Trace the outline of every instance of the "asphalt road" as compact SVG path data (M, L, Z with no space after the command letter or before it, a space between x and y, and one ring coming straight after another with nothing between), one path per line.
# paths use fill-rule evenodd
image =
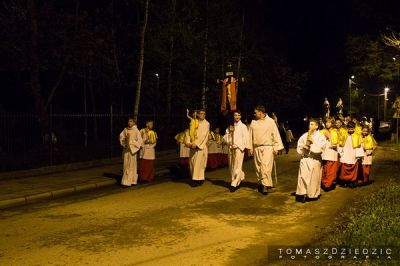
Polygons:
M291 154L277 157L278 181L275 192L266 196L258 193L252 160L245 163L246 180L238 191L230 193L227 188L229 179L227 168L206 173L207 180L202 187L191 188L186 181L168 181L157 184L125 189L114 187L75 195L65 198L43 203L0 211L0 265L265 265L268 261L268 246L291 246L308 244L320 236L324 229L338 219L341 211L360 196L369 192L383 184L387 172L376 170L374 177L377 181L373 185L352 190L343 188L324 194L319 201L303 204L295 202L290 193L294 191L297 183L298 157L292 149ZM378 169L384 169L387 161L393 159L393 152L380 150L377 163Z

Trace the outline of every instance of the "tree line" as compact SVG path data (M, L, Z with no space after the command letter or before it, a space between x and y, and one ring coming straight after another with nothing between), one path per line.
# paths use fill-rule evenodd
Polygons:
M136 101L139 114L156 113L166 115L166 122L171 122L171 117L184 114L187 107L193 109L200 107L202 95L205 91L207 110L211 113L219 113L220 85L217 80L223 78L228 60L233 63L234 71L240 74L239 108L250 111L256 103L265 103L272 109L277 108L291 112L302 106L301 94L307 74L297 72L291 68L285 57L275 52L272 47L272 36L262 36L254 25L256 19L251 12L258 6L250 6L244 1L210 0L206 1L154 0L47 1L25 0L4 0L1 5L1 60L8 63L1 65L2 93L3 99L0 110L7 111L31 111L39 115L43 132L47 126L45 117L51 105L53 112L87 112L98 113L105 112L111 104L117 112L133 113Z

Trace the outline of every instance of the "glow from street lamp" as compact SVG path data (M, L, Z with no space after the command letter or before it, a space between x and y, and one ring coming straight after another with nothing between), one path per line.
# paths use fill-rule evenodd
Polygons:
M356 77L353 75L352 74L351 79L354 79Z
M387 86L384 90L386 94L389 90L390 90Z
M155 75L158 79L159 78L159 74L157 73L155 73Z
M396 59L396 57L391 58L395 61Z

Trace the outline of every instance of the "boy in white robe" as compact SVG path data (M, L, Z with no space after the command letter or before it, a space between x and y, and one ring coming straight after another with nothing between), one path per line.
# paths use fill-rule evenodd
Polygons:
M128 118L128 127L121 132L119 137L120 143L123 148L122 157L123 155L123 176L121 181L121 185L126 186L136 185L138 180L137 167L137 155L142 145L143 141L140 133L137 127L133 118Z
M228 157L231 179L230 191L233 192L239 188L241 181L244 181L245 175L242 169L243 162L244 156L244 151L248 146L248 142L249 136L247 126L241 122L241 115L240 111L234 111L233 116L234 124L229 126L224 136L224 141L228 144L229 148L229 152Z
M207 144L210 128L210 124L205 118L205 110L199 110L197 115L199 122L198 127L196 130L196 135L194 143L186 142L186 146L191 149L189 163L190 161L190 169L193 182L193 186L200 186L204 183L205 177L205 171L207 163L208 151Z
M361 174L358 175L358 180L357 180L359 185L368 185L372 183L373 181L369 178L370 176L373 159L373 152L376 148L378 144L371 134L370 129L368 125L364 125L362 129L362 134L361 147L363 148L364 152L364 156L362 159L362 169Z
M318 131L319 123L317 119L310 118L309 123L309 131L303 134L298 141L297 147L297 151L302 157L299 168L297 189L296 192L296 201L304 203L308 200L317 200L320 195L320 191L322 168L322 152L324 149L327 142L326 138Z
M178 164L179 164L178 174L180 178L189 178L190 176L189 166L190 148L186 147L185 142L190 142L189 131L187 128L185 131L178 133L175 137L175 141L176 139L178 146L179 144L179 160Z
M355 123L350 120L347 124L347 134L343 135L344 145L338 149L340 157L341 167L339 178L340 184L346 187L354 188L357 187L357 180L359 169L360 164L364 155L363 147L362 149L361 144L361 137L355 130Z

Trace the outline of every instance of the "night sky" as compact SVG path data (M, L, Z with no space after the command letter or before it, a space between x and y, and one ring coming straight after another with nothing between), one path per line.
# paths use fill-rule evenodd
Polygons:
M193 110L200 107L203 85L207 88L207 118L213 126L226 127L228 118L220 112L221 84L216 81L224 77L227 60L238 60L242 15L245 14L242 71L245 82L239 85L238 107L248 121L252 119L254 107L258 104L264 104L268 114L277 113L279 121L287 121L294 131L301 132L306 128L304 116L322 116L324 98L328 96L332 113L339 97L343 98L346 114L349 103L348 78L355 74L358 87L373 94L381 94L387 84L391 87L387 109L391 112L391 104L400 91L400 74L396 74L392 57L400 54L397 49L384 47L380 35L390 29L400 33L398 1L359 0L339 1L278 1L208 0L210 10L206 11L205 1L187 0L177 1L176 12L171 11L171 1L151 0L148 26L146 32L142 88L137 123L142 128L148 118L154 119L156 132L163 132L158 148L175 148L174 135L187 127L186 108ZM115 140L126 123L126 117L133 114L137 80L139 36L144 11L143 6L144 0L73 0L69 1L5 0L0 5L0 126L0 145L10 150L38 147L44 144L41 137L51 130L58 134L59 144L80 155L83 142L98 148L102 142L101 152L93 153L84 147L88 158L96 157L101 158L119 150L107 145ZM349 40L352 36L378 43L381 50L378 59L386 64L376 64L378 73L371 76L360 68L349 61ZM366 103L362 95L352 103L359 108L353 113L382 118L383 108L382 97L376 97ZM203 77L206 18L209 19L207 75ZM34 37L32 9L26 3L35 4L38 35ZM170 78L168 78L171 35L174 40ZM366 51L355 45L352 49L363 59ZM34 93L34 80L39 86L39 95ZM36 51L32 44L35 37L38 44ZM50 92L55 88L54 97L49 101ZM391 75L380 78L380 72ZM171 92L171 100L167 98L168 88ZM172 108L168 113L168 102ZM29 114L21 118L18 114ZM39 162L45 160L38 155ZM26 136L20 132L30 132Z
M349 35L358 35L367 34L376 37L388 27L399 27L397 1L358 0L340 1L259 1L233 1L236 8L243 6L246 14L245 25L245 43L260 42L272 47L273 53L285 59L293 70L302 73L307 73L307 80L303 90L303 101L309 112L315 112L320 109L324 97L335 99L340 96L340 89L345 90L347 86L348 77L352 75L352 66L346 62L345 45ZM119 29L119 25L132 24L132 28L137 31L139 18L134 16L140 13L140 4L136 1L91 1L80 3L81 13L88 17L93 16L88 26L96 30L102 28L96 24L103 24L109 27L113 22L116 26L117 44L125 49L120 56L120 66L126 79L124 86L126 91L131 91L134 83L132 72L136 71L134 64L136 57L132 49L137 43L137 35L123 28ZM29 86L29 71L26 58L21 60L8 57L9 51L3 48L11 43L2 43L1 56L3 63L0 76L2 80L4 90L1 95L0 109L16 109L9 107L18 102L27 110L32 98L29 92L29 88L22 86ZM41 73L43 80L43 91L48 92L62 64L63 57L59 56L57 70L51 70L44 66L45 73ZM41 5L41 15L57 11L69 10L72 15L77 3L59 1L56 7ZM154 86L154 72L163 68L157 66L159 57L150 58L152 66L145 70L145 85ZM46 42L40 42L43 54L49 55L54 52L52 47ZM124 91L118 92L106 97L98 90L101 99L109 98L117 102L113 97L127 96ZM41 18L40 27L51 28L53 20ZM75 85L71 85L72 75L69 80L62 81L61 86L77 87L81 86L77 80ZM161 23L157 29L149 29L149 34L165 30ZM19 60L26 66L19 74L11 73L17 69L21 69ZM165 77L161 72L160 89L165 88ZM151 23L160 18L160 14L151 14ZM55 95L55 99L64 99L65 95L61 92ZM101 83L109 87L114 85L107 79ZM25 45L17 48L29 51L29 42ZM106 8L110 9L110 3L114 4L113 15ZM161 2L153 1L152 6L162 6ZM157 51L157 47L147 51L147 55ZM2 12L7 15L7 8L2 8ZM7 61L18 62L8 66ZM2 34L7 37L7 30L3 30ZM254 70L255 65L251 65L249 71ZM21 39L29 40L28 34ZM202 75L199 67L197 77ZM46 76L51 76L50 81L46 80ZM15 1L24 7L23 2ZM8 5L14 1L6 1ZM133 17L131 11L136 11ZM54 19L59 15L54 13ZM7 28L11 25L2 25ZM202 55L199 49L198 56ZM130 93L128 98L134 96ZM65 93L69 98L70 93ZM20 45L17 40L16 46ZM64 36L59 39L68 37Z
M359 0L341 1L284 1L259 1L259 6L249 6L249 18L254 14L258 14L258 18L249 22L257 27L259 31L266 34L262 37L270 36L274 49L286 57L292 67L298 71L308 73L308 79L306 87L306 100L308 104L317 102L317 107L309 108L310 112L317 112L321 107L324 97L333 98L332 96L339 97L337 88L347 89L348 79L352 74L351 65L346 61L345 48L348 35L359 35L368 34L372 36L379 36L388 27L396 29L400 23L398 14L399 6L398 1L363 1Z

